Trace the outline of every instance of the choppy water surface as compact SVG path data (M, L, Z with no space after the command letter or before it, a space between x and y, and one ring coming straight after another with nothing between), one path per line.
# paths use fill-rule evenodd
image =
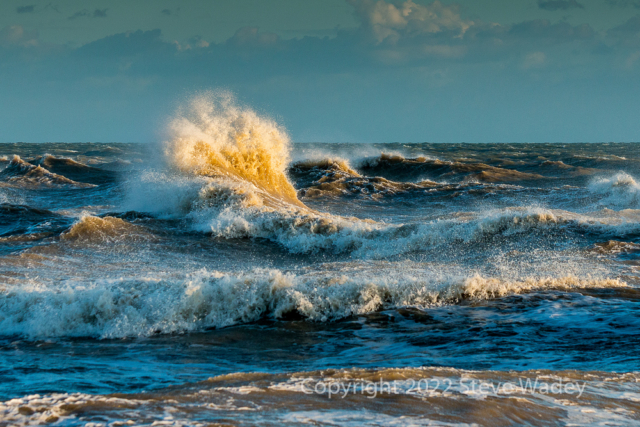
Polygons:
M154 145L120 144L0 144L0 400L0 425L154 424L317 425L547 425L640 424L638 267L640 256L640 144L291 144L278 126L247 111L216 104L205 111L196 104L173 121L166 143ZM469 381L515 385L526 379L586 385L582 395L521 390L510 393L471 390ZM318 384L361 384L342 398L318 392ZM377 381L394 382L394 393L363 393ZM419 380L433 385L430 390L411 388Z

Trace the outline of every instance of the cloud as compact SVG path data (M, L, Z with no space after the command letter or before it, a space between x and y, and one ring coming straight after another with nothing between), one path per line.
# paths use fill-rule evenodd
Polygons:
M68 18L68 19L72 20L83 17L103 18L107 17L107 10L109 9L96 9L92 12L86 9L77 12Z
M632 69L634 68L636 63L640 60L640 51L635 51L630 54L625 62L625 67L628 69Z
M457 37L461 37L475 22L462 19L459 12L459 6L455 4L445 6L437 0L430 4L424 5L414 3L412 0L408 0L398 5L381 0L347 0L355 9L356 16L362 22L363 28L377 43L387 42L395 43L402 38L411 37L427 34L435 34L449 31Z
M512 25L509 31L510 35L518 37L522 39L543 39L552 40L558 42L564 42L582 39L589 39L594 37L596 33L590 25L584 24L573 26L565 22L553 24L548 20L540 20L527 21Z
M562 10L564 11L572 9L584 9L584 6L576 0L538 0L538 7L545 10L552 11Z
M35 9L35 5L26 5L24 6L19 6L16 8L16 12L19 14L28 13L33 13Z
M566 22L554 23L542 19L522 22L512 25L504 25L465 18L461 13L461 7L454 3L445 5L437 0L427 4L418 4L411 0L398 3L382 0L347 0L354 8L355 14L362 25L355 31L339 31L334 42L358 47L360 57L366 56L384 64L417 65L436 60L447 61L469 60L486 62L510 57L517 61L521 61L522 52L532 51L537 53L542 47L549 48L575 42L586 42L595 40L597 33L587 24L573 26ZM528 59L525 69L534 64Z
M53 5L52 3L48 3L44 8L46 10L52 10L57 13L61 13L60 12L58 8L57 5Z
M176 16L178 15L180 11L180 7L178 7L174 9L164 9L160 11L161 14L165 16Z
M160 30L117 33L76 48L71 45L50 46L38 42L37 33L16 25L0 30L0 91L5 99L0 112L5 138L101 138L138 140L152 137L158 119L185 93L209 87L223 87L235 90L250 103L286 117L294 138L306 131L326 136L325 128L371 140L389 139L480 140L492 139L597 138L622 139L636 129L639 85L636 73L640 66L640 17L635 17L609 32L596 32L588 25L572 25L551 20L533 20L505 26L466 17L459 5L399 0L350 0L360 24L357 28L338 28L333 37L315 36L283 38L255 27L242 27L226 41L209 43L197 36L177 44L163 38ZM34 126L25 118L33 116L51 118L49 125ZM620 134L618 115L631 124ZM157 8L155 18L174 19ZM92 8L79 15L88 18L95 16ZM65 100L65 108L59 108L60 99ZM614 105L603 111L602 105Z
M137 56L151 54L159 50L175 52L175 48L171 44L161 40L161 30L157 29L156 30L146 31L138 30L134 32L129 32L112 35L87 44L75 50L74 55L79 58L86 57L96 57L109 58L114 56L121 57Z
M10 48L23 47L21 48L32 47L38 45L38 35L36 31L26 31L21 25L15 25L11 26L8 26L0 30L0 46L6 48Z
M199 36L196 36L189 39L187 43L181 43L175 40L173 43L179 51L190 50L196 48L206 48L210 46L210 43L203 39Z
M637 15L632 17L623 24L608 31L609 36L617 40L621 44L627 46L640 46L640 15Z
M544 52L533 52L528 54L523 58L522 65L522 69L540 68L544 65L547 59Z
M618 37L640 37L640 15L635 15L637 16L632 17L621 25L613 28L607 32L611 35Z
M88 10L84 9L84 10L79 11L72 15L67 19L71 20L76 19L82 17L86 17L90 16L90 12Z
M231 38L227 40L227 44L230 45L240 47L256 47L273 46L280 40L278 35L270 32L260 32L257 27L243 27L238 30Z
M607 3L612 7L621 7L623 8L631 6L640 9L640 0L606 0Z

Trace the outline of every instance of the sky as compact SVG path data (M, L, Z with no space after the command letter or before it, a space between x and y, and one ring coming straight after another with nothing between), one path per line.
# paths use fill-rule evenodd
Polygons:
M0 141L147 142L162 140L166 124L177 107L202 91L232 91L240 102L278 121L296 142L564 142L640 141L640 0L461 0L455 1L321 0L1 0L0 5Z

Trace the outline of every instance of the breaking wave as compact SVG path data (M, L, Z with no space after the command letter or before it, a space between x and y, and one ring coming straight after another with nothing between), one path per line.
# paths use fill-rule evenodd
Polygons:
M474 275L466 277L422 276L397 272L369 274L325 276L287 274L277 270L256 270L244 273L227 273L201 270L180 278L174 276L105 280L92 283L64 283L53 286L22 286L0 292L0 335L16 335L37 338L63 336L85 336L112 338L193 331L254 321L267 317L282 318L297 316L313 321L326 322L354 315L366 314L388 308L407 306L425 307L471 299L480 300L527 292L546 290L572 290L584 288L614 288L627 287L623 281L608 279L580 279L576 277L505 279Z
M153 239L152 235L142 227L130 223L119 218L107 216L102 218L89 215L85 215L67 231L60 236L63 241L79 243L110 244L121 242L134 242L149 241Z
M591 192L605 196L600 202L608 204L618 207L637 207L640 203L640 186L631 175L624 172L620 172L610 177L605 177L596 179L589 184L589 189Z
M114 172L91 166L81 163L72 159L66 158L55 157L51 155L37 157L31 162L51 172L73 180L94 184L100 184L106 182L112 181L116 178Z
M363 195L375 198L385 195L403 193L433 187L438 185L431 181L422 181L418 183L391 181L382 177L370 177L362 176L350 166L346 159L324 158L319 160L309 160L297 162L290 167L290 173L303 188L298 192L301 197L310 198L340 195Z
M350 166L348 160L340 158L320 158L322 159L298 161L291 166L293 173L315 172L316 177L317 175L323 176L328 172L337 173L343 175L359 177L361 175Z
M279 244L291 253L313 253L321 251L348 253L353 257L378 258L414 252L452 243L479 243L498 236L506 237L561 227L602 233L617 237L640 231L639 221L601 218L564 211L535 208L507 208L417 223L394 225L318 212L309 209L299 199L287 176L289 140L284 130L271 121L245 108L238 107L228 95L220 97L208 95L197 98L181 111L170 126L170 137L164 150L169 169L164 171L147 171L130 183L128 210L185 218L193 229L226 239L249 238L263 238ZM311 198L314 192L351 192L371 188L371 192L396 191L434 186L433 182L400 183L381 178L364 178L343 159L321 159L295 163L289 172L315 179L315 185L300 193ZM384 169L411 170L411 165L434 165L445 170L490 171L510 176L531 177L516 171L501 170L480 164L454 164L424 158L406 159L400 156L383 156L358 167L373 170Z
M387 195L401 194L416 190L422 190L437 187L436 183L426 180L417 183L403 182L396 182L388 180L382 177L349 177L345 178L339 178L331 181L327 180L315 184L303 189L298 193L303 197L308 198L322 197L336 195L362 195L377 198Z
M0 179L6 184L19 187L26 188L57 187L62 188L86 188L95 187L95 185L87 183L77 182L64 176L54 173L39 165L35 165L27 162L15 155L7 167L0 172Z
M296 191L287 178L286 172L289 161L289 138L282 128L271 120L258 115L250 109L237 106L232 96L228 94L215 95L207 94L196 98L178 112L177 117L170 122L169 129L170 139L166 142L165 153L169 164L184 173L202 176L222 178L242 185L249 183L259 190L264 201L268 204L280 206L284 203L302 208L306 208L297 198Z
M610 241L596 243L592 249L593 252L605 254L616 254L621 253L640 252L640 245L632 242L625 242L613 240L608 240Z
M634 214L617 215L613 212L604 212L600 215L579 214L566 211L537 208L510 208L456 215L446 218L407 224L389 224L298 209L273 208L262 203L261 193L252 185L240 185L219 179L198 177L194 179L159 173L148 173L136 181L128 209L187 219L192 229L228 239L247 238L262 238L277 243L291 253L315 253L321 251L349 254L353 257L378 258L431 249L440 245L482 243L497 237L508 237L555 230L595 233L601 236L622 237L640 232L640 223Z

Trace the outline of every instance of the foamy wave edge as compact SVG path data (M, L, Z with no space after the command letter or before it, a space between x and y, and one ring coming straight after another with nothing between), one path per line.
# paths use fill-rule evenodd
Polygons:
M327 322L354 315L361 315L385 309L408 306L423 307L455 303L467 299L481 300L534 291L627 287L626 282L616 279L566 277L528 278L513 280L472 275L465 277L417 277L409 275L361 275L353 278L343 275L329 276L297 275L276 270L255 270L243 273L228 273L201 270L179 278L174 276L105 280L88 283L74 283L58 284L54 287L24 286L0 291L0 335L28 337L32 339L73 336L112 338L147 336L158 333L178 333L230 326L266 318L285 318L293 314L309 321Z
M291 253L314 253L326 251L338 254L347 253L356 258L377 259L419 251L445 244L458 243L478 243L498 236L505 237L562 229L601 234L616 238L640 231L640 224L636 219L608 217L539 208L506 208L458 215L448 218L419 223L390 224L317 212L290 206L265 206L260 189L249 183L231 182L222 178L188 177L150 171L136 180L126 209L187 220L191 229L227 239L244 238L263 238L278 244Z

